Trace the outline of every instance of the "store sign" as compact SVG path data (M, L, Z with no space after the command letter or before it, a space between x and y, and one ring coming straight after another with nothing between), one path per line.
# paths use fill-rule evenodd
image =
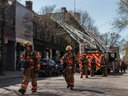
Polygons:
M8 42L8 38L4 38L4 43L7 44Z
M12 35L12 33L6 32L4 32L4 35L9 36L11 37ZM0 35L2 33L1 29L0 31Z

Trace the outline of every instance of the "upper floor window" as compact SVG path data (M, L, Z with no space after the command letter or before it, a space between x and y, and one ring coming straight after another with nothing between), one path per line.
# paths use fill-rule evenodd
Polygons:
M30 36L30 27L29 26L25 26L24 33L26 35Z
M54 43L54 36L51 37L51 42Z

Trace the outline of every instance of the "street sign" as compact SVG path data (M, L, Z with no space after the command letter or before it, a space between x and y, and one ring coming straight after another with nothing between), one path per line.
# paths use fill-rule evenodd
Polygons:
M8 42L8 38L4 38L4 43L7 44Z

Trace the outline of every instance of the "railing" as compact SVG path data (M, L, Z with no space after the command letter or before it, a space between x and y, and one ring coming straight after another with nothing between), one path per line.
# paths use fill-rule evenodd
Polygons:
M77 38L77 41L81 42L82 40L84 44L86 41L92 48L96 48L95 41L91 38L85 34L80 34L83 33L69 25L64 22L57 22L66 30L66 32L67 30L71 37L72 35L73 39L74 37L76 41Z
M78 30L64 22L63 23L64 25L68 27L72 30L83 39L87 39L85 40L90 42L88 43L94 44L92 45L96 46L95 41L93 38L91 38L82 32Z
M71 12L71 15L77 20L75 21L79 21L78 22L89 36L95 39L96 43L98 46L99 48L100 46L100 48L103 52L107 52L106 51L110 52L110 50L109 50L103 45L101 40L96 36L95 35L94 33L89 30L84 26L83 25L79 19L77 18L73 12Z

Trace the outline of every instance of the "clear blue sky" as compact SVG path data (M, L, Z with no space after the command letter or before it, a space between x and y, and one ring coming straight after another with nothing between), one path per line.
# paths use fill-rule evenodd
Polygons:
M97 25L99 28L100 33L104 33L110 31L111 31L111 24L113 20L113 18L117 16L117 11L116 11L118 8L117 2L121 1L119 0L29 0L33 2L33 9L35 12L39 12L42 6L57 4L57 8L66 7L68 11L70 10L74 10L74 1L76 1L76 10L80 10L79 9L87 11L91 17L95 20L96 20L95 25ZM126 30L122 31L121 36L126 38L126 35L128 35L128 33L126 33L128 30L128 29L124 29ZM26 1L30 1L28 0L22 0L20 1L24 6L25 2ZM110 23L107 23L108 22ZM106 23L108 24L105 24ZM106 25L103 25L104 24ZM101 26L102 25L104 26Z

